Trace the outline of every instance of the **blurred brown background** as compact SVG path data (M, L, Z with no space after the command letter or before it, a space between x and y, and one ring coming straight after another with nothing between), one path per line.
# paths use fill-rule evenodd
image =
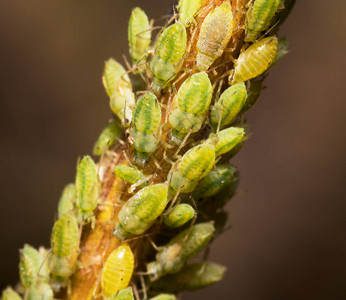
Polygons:
M241 171L241 186L238 195L228 206L232 228L213 244L210 259L228 266L226 277L221 283L200 292L185 294L184 299L255 299L346 299L346 260L345 123L346 119L345 76L346 21L344 17L346 1L298 0L295 9L279 33L289 38L291 51L271 72L266 82L268 88L263 92L259 101L248 115L253 134L234 161ZM1 170L0 263L1 267L0 278L1 288L18 280L18 250L25 243L48 246L58 199L65 184L74 180L77 156L90 153L94 142L110 115L107 98L101 83L103 62L111 56L121 61L121 51L127 53L127 21L132 7L139 5L153 18L169 13L172 1L86 0L82 1L52 0L0 0L0 104Z

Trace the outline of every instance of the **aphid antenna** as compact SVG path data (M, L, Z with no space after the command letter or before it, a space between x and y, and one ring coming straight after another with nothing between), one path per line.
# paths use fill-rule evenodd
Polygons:
M264 33L255 41L257 41L261 40L264 36L268 35L280 22L280 20L275 23Z
M147 289L144 279L143 275L139 275L140 280L143 294L144 298L142 299L147 299Z
M40 275L41 277L40 272L44 265L49 255L52 251L52 249L49 249L46 254L37 272L37 274L39 277Z
M181 150L186 144L187 141L189 137L192 132L192 130L190 129L186 136L184 138L182 142L177 150L173 156L173 158L176 158L178 154Z
M137 287L134 283L131 284L133 291L134 295L136 300L140 300L138 292Z
M167 212L171 212L172 210L173 205L174 205L177 200L180 193L180 191L182 188L182 187L178 189L173 199L170 204L169 209L168 207Z
M26 289L25 292L24 296L24 300L27 300L28 299L28 295L30 290L30 287Z
M122 50L122 58L128 70L132 68L124 52Z

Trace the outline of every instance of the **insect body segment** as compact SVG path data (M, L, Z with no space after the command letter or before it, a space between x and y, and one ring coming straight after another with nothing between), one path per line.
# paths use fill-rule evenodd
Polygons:
M132 167L124 165L116 165L114 169L116 176L127 182L134 184L138 182L139 181L144 180L147 178L146 177L138 168L134 166Z
M132 10L131 15L129 20L128 33L129 47L129 51L135 65L139 61L144 57L149 46L151 41L151 27L147 16L143 10L137 7Z
M172 212L167 216L164 218L164 222L167 226L175 228L175 227L179 227L183 225L192 219L195 215L195 211L192 207L191 205L187 204L183 203L185 204L180 204L176 206Z
M213 91L211 83L206 72L200 72L189 77L182 85L179 90L175 102L175 108L169 118L169 121L173 129L172 132L172 141L179 145L186 135L189 132L193 133L199 131L203 123L211 101Z
M233 29L233 15L231 6L229 2L230 1L226 1L209 13L203 22L201 27L200 32L197 43L197 68L201 71L206 71L210 66L217 58L221 56L231 37Z
M118 239L124 239L132 235L139 235L145 232L148 228L152 226L155 221L161 214L165 208L168 202L167 198L168 188L167 184L163 183L164 184L156 184L145 187L138 192L125 203L118 214L119 223L114 233Z
M198 254L201 250L205 248L211 239L215 230L212 221L195 225L191 228L188 228L180 233L164 246L160 247L156 257L156 261L147 264L148 273L152 274L152 279L155 280L165 274L178 272L183 266L186 261Z
M105 62L105 67L103 75L103 84L110 99L110 107L114 114L118 116L124 126L126 127L130 126L132 115L131 107L135 104L135 100L134 95L132 91L132 87L131 82L123 67L117 62L112 58Z
M156 53L150 63L150 68L154 76L153 82L151 87L154 93L159 94L162 87L171 80L173 79L177 72L180 68L183 62L182 58L185 52L187 43L187 37L186 30L183 24L179 22L174 24L167 27L162 33L157 44Z
M126 244L122 244L110 254L104 266L102 271L101 282L102 292L105 297L110 297L116 294L120 290L122 290L127 287L131 279L133 273L134 267L134 257L130 247Z
M241 82L230 87L223 92L219 100L215 104L212 108L211 113L211 121L214 128L217 128L220 123L220 128L230 124L236 117L243 107L246 101L247 97L247 93L245 85L243 82Z
M60 198L58 206L58 216L59 218L66 214L67 213L73 211L75 202L76 202L76 190L75 185L71 183L72 184L68 184L64 189Z
M141 164L144 164L145 160L147 159L148 155L156 149L159 140L158 137L158 131L161 120L161 108L156 96L151 93L147 93L138 100L135 107L133 115L133 127L130 133L133 140L133 146L135 149L136 161Z
M251 5L246 14L246 33L245 42L254 42L258 37L262 31L268 29L274 16L278 10L282 0L255 0Z
M248 48L240 54L234 65L234 69L233 74L230 74L229 81L232 85L241 82L245 81L258 76L265 72L271 65L276 57L278 45L278 40L275 36L271 36L263 39L255 43Z
M99 156L101 155L104 149L108 149L109 148L114 144L121 134L122 130L117 121L113 120L103 129L99 137L94 145L93 152L94 155Z
M22 300L22 299L17 292L12 289L11 287L7 287L2 293L1 300Z
M53 291L51 287L48 283L41 283L34 287L30 287L27 298L29 300L53 300Z
M194 20L194 16L203 5L205 2L205 0L180 0L178 6L177 6L179 14L179 21L184 24L185 27L188 27Z

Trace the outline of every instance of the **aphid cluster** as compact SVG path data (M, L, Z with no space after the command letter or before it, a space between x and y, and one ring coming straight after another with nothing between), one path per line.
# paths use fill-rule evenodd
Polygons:
M106 61L103 76L103 82L114 117L101 133L92 152L101 159L97 165L90 156L85 156L78 162L75 182L66 186L59 201L57 219L52 230L50 250L37 250L27 244L20 252L20 269L21 287L18 293L10 288L4 290L2 299L51 299L57 295L65 294L67 299L80 299L72 282L84 279L87 283L84 293L86 299L116 299L121 300L140 299L173 300L182 291L203 288L221 280L226 267L204 260L192 263L187 262L208 247L210 241L223 231L227 217L223 207L235 192L238 180L237 169L228 162L247 139L248 131L243 115L256 101L261 91L266 70L287 52L287 44L270 33L270 27L280 20L277 13L285 5L279 0L261 0L247 1L246 11L234 9L236 1L180 0L175 15L165 24L155 40L151 39L153 23L139 7L132 10L128 28L129 50L132 62L128 71L112 58ZM99 272L80 279L77 275L90 265L81 263L79 254L94 247L95 240L106 239L110 241L90 253L90 262ZM232 39L238 31L244 32L236 45ZM111 232L102 231L106 226ZM87 236L94 244L88 244ZM245 21L240 25L241 15Z

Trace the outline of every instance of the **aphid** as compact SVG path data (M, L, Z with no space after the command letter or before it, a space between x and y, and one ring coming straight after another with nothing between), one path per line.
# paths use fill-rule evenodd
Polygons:
M154 76L153 82L151 87L154 93L159 94L160 89L167 83L174 78L177 72L180 68L183 62L182 58L185 52L187 44L187 37L186 30L183 24L179 22L174 24L167 27L162 33L159 38L156 49L156 52L150 64L150 68Z
M196 255L207 246L212 237L215 230L212 222L207 222L198 224L181 232L167 244L158 248L158 252L156 255L156 260L147 264L148 273L152 276L152 280L155 280L165 274L178 272L183 266L186 261Z
M260 75L266 71L270 67L274 60L276 56L278 45L278 40L275 36L271 36L263 39L255 43L245 50L241 52L238 59L234 62L234 69L232 73L229 78L229 81L231 85L251 79Z
M264 75L257 78L249 80L247 89L248 91L248 96L240 114L244 114L247 111L255 104L259 97L261 92L264 88L264 84L263 83L264 79Z
M22 299L17 292L12 289L11 287L7 287L7 288L3 290L1 298L1 300L22 300Z
M64 215L69 212L73 211L75 202L76 202L76 189L74 184L70 182L64 189L60 198L58 206L58 218L62 217Z
M175 228L175 227L179 227L183 225L192 219L195 215L195 211L191 205L187 204L183 203L185 204L180 204L175 207L171 213L164 218L164 222L167 226Z
M207 175L212 168L215 162L215 149L213 145L209 144L202 144L194 147L187 151L184 155L179 163L178 162L177 170L174 170L174 166L168 176L168 181L172 189L177 191L178 190L183 193L191 192L194 188L198 181Z
M194 17L198 10L203 6L206 1L207 0L180 0L178 6L177 6L179 14L179 21L186 27L187 27L194 21Z
M51 243L52 253L60 257L68 257L74 252L78 250L79 242L79 229L77 220L75 216L71 213L67 213L60 218L55 223L53 227L51 238Z
M104 149L109 148L114 144L121 134L122 130L117 121L113 120L114 121L109 122L107 126L103 129L95 144L94 143L93 154L96 156L100 156L102 153Z
M217 157L231 150L236 146L242 141L245 134L245 132L243 128L237 127L232 127L219 131L216 135L212 134L209 138L207 142L214 143L215 147L215 156Z
M133 146L135 150L136 162L143 165L149 155L149 154L155 150L158 144L159 140L158 136L158 131L161 120L161 108L156 96L151 93L147 93L138 100L135 107L133 114L133 127L131 130L130 134L133 140Z
M90 156L84 156L80 162L77 167L76 180L75 179L76 193L77 196L76 201L76 207L77 205L79 215L81 216L83 220L92 216L93 212L97 205L101 185L97 173L97 168L93 160Z
M207 287L219 281L223 278L226 268L224 266L210 262L200 262L186 265L183 269L177 273L167 275L152 283L153 290L161 291L177 293L184 290L195 290Z
M175 295L171 294L159 294L159 295L153 298L150 298L150 300L175 300L177 299Z
M257 39L261 32L269 28L271 22L279 7L282 0L254 0L246 14L245 25L246 33L245 42L253 42Z
M28 293L27 300L53 300L53 291L51 287L48 283L39 283L39 284L30 288Z
M181 86L176 97L173 110L169 117L169 121L172 128L172 141L176 144L180 144L188 132L193 133L199 131L203 123L211 101L213 90L211 83L206 72L200 72L189 77Z
M129 51L135 65L139 61L144 57L149 46L151 41L151 27L147 16L143 10L137 7L132 10L131 15L129 20L128 31Z
M233 177L236 171L235 167L231 165L218 165L215 170L213 170L205 177L199 183L195 191L194 195L196 198L203 197L209 197L214 195L221 191L222 189L231 184Z
M117 62L112 58L105 62L105 67L102 80L107 93L110 98L110 107L114 114L118 116L122 123L124 127L128 127L131 122L132 114L131 107L135 104L135 100L132 88L131 82L123 67Z
M134 298L133 291L131 287L128 287L124 289L119 291L117 294L112 296L113 297L107 298L110 300L134 300Z
M103 295L106 297L110 297L115 294L119 291L127 287L131 279L133 273L134 267L134 257L130 247L126 244L122 244L111 253L108 258L103 268L101 278L101 284Z
M231 37L233 29L233 15L231 6L229 2L230 1L226 1L218 7L213 10L207 15L202 24L201 27L197 43L197 54L196 67L201 71L206 71L215 60L222 55L223 52Z
M272 67L274 65L286 55L289 53L288 42L287 38L281 38L279 39L278 40L278 47L276 56L271 66Z
M155 221L161 214L167 205L168 199L167 200L168 187L166 183L151 185L142 189L129 199L122 207L118 215L119 222L114 233L117 238L122 240L132 235L139 235L145 232Z
M29 245L24 245L24 248L20 250L20 255L19 270L21 282L26 289L31 286L35 286L38 280L49 282L49 277L47 268L44 263L44 259L38 251L34 248Z
M114 169L116 176L129 183L134 184L140 181L142 181L146 179L146 176L135 166L129 167L131 166L123 165L116 165Z
M60 281L65 279L72 275L74 273L79 252L75 250L72 254L67 257L60 257L52 253L49 254L48 259L48 263L49 269L54 276Z
M220 123L220 128L230 124L235 118L241 110L244 105L247 98L247 93L245 85L243 82L231 86L224 91L219 99L211 109L211 121L214 128L217 128Z

